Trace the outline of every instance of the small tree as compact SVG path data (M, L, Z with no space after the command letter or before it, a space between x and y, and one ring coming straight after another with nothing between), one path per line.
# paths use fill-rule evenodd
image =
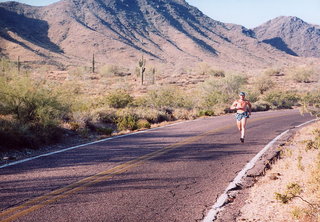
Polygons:
M255 82L255 85L257 89L260 92L261 96L265 92L272 88L273 86L274 88L274 83L270 78L266 76L261 76L263 77L259 77Z

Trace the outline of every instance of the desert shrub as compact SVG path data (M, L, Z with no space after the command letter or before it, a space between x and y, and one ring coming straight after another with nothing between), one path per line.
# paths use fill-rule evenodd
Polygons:
M189 110L189 109L178 108L174 110L173 113L174 118L180 120L188 120L195 119L198 115L198 114L197 110L193 109Z
M35 149L44 144L56 143L60 140L63 134L63 130L59 127L55 125L26 124L23 124L19 122L14 120L8 121L4 120L0 120L0 147L4 147L8 149L33 148Z
M246 92L246 97L251 103L255 103L255 102L259 101L259 99L260 93L258 91L254 90L246 90L245 88L244 92Z
M256 112L261 111L268 111L270 109L271 105L270 103L263 101L258 101L254 103L252 103L252 111Z
M109 124L115 123L115 121L117 117L116 113L118 109L108 108L103 107L92 111L93 116L95 116L95 120L100 122L107 123L111 123Z
M213 78L209 79L199 86L200 95L199 109L213 109L213 107L217 107L215 109L222 106L228 107L230 102L234 99L234 95L237 95L242 87L247 83L247 78L241 75L228 75L224 78L219 78L221 79Z
M223 70L215 70L211 69L208 71L209 75L216 77L225 77L226 75L225 76L225 71Z
M220 94L223 95L229 95L233 97L233 94L238 94L241 88L247 83L247 79L245 76L241 75L228 75L224 78L218 79L214 78L210 78L201 85L202 91L205 95L211 92L215 92Z
M214 91L210 92L208 92L204 95L202 99L201 108L208 109L209 109L218 104L220 104L227 103L227 102L229 99L229 97L220 92Z
M16 64L15 64L9 60L3 57L1 57L0 60L0 76L5 76L9 73L13 73L17 74L17 69Z
M172 120L171 115L168 114L165 110L161 110L153 108L147 107L138 107L133 109L135 114L136 116L137 114L138 119L145 119L149 122L152 123L159 123L159 122Z
M201 116L214 116L215 115L214 111L210 110L200 110L198 115Z
M142 119L138 120L137 124L137 128L140 129L150 129L151 128L151 124L146 120L145 119Z
M179 89L169 86L163 86L165 87L160 87L156 89L148 91L147 95L146 96L146 104L147 106L159 109L174 108L179 108L183 107L186 108L190 108L193 106L191 101L185 93Z
M91 72L91 68L86 66L81 66L83 67L76 67L70 70L69 72L69 76L72 76L78 78L84 79L89 76L89 75Z
M273 91L275 92L271 92L265 95L264 100L269 103L271 104L271 108L278 109L289 109L293 107L294 106L299 104L300 97L295 93L291 92L287 92Z
M106 104L113 108L125 108L129 104L133 102L133 97L127 92L123 90L114 90L116 91L109 92L105 99Z
M310 68L304 67L296 67L298 68L292 69L289 73L289 78L299 83L305 82L303 83L308 83L312 81L312 78L314 74L314 70Z
M109 136L112 135L113 131L114 131L113 128L107 127L96 127L95 130L97 132L100 134L107 135Z
M308 140L304 141L305 145L305 149L306 151L314 149L320 149L320 129L317 129L313 131L314 139L315 140Z
M210 72L211 68L209 64L204 62L202 62L198 64L197 71L198 72L203 75L208 74Z
M7 81L3 79L0 79L0 110L1 114L8 115L12 115L19 121L25 123L33 122L39 124L44 125L52 125L56 124L69 111L67 105L62 103L59 99L59 96L53 93L48 89L40 85L36 85L31 82L28 78L19 78L11 81Z
M129 114L121 116L120 115L117 119L117 126L119 130L134 130L138 129L137 122L138 120L135 115Z
M295 183L291 183L287 185L287 188L284 194L279 193L275 193L275 198L279 201L285 204L289 202L291 200L296 197L300 194L301 194L302 190L301 186L299 184Z
M274 83L270 78L270 77L265 76L261 76L257 78L254 83L254 88L255 86L256 90L260 92L260 94L265 94L263 93L273 88L275 84Z
M318 91L313 91L315 92L310 92L301 97L301 102L303 106L303 111L305 112L309 112L313 115L320 117L320 92Z
M115 73L119 71L121 69L118 66L114 65L102 65L104 66L100 67L98 72L102 75L105 76L113 76L114 74Z
M263 74L265 76L276 76L281 75L281 69L277 68L272 68L265 70Z
M70 121L74 127L75 130L77 131L82 130L87 127L87 126L93 122L96 122L95 115L94 117L90 111L73 111L71 115L71 121Z

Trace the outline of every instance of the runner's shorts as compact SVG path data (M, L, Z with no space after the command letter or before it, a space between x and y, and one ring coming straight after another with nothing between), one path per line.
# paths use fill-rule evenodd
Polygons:
M240 113L236 113L236 117L237 121L240 121L244 118L249 118L249 114L246 110L246 112Z

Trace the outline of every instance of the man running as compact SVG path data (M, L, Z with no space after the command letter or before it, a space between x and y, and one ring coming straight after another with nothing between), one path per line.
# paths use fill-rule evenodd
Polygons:
M239 95L239 99L233 102L233 103L230 108L230 109L235 110L237 110L236 117L237 122L237 126L241 134L240 139L241 142L244 143L245 131L247 120L251 114L251 102L250 104L249 100L245 99L246 94L244 92L240 92Z

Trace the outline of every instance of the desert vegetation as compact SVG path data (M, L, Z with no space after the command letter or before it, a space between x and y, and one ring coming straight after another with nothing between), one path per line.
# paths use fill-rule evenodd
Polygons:
M154 124L177 120L186 120L204 116L220 115L230 112L228 108L230 104L236 98L239 91L246 91L255 111L265 111L271 109L287 109L296 106L300 106L315 114L319 114L319 93L310 91L306 93L295 90L285 90L274 81L272 77L279 76L280 70L266 70L255 78L251 78L247 75L234 73L212 68L206 64L202 64L193 72L201 76L206 75L205 80L195 84L191 82L192 87L183 85L179 87L174 84L160 82L159 74L155 79L156 67L142 67L152 73L153 81L145 81L142 86L141 71L137 72L137 75L131 75L130 70L122 67L110 65L101 65L94 74L89 67L76 67L62 73L65 77L57 76L48 68L33 70L20 64L18 69L17 63L1 58L0 65L0 145L2 149L12 148L17 149L25 147L36 148L45 144L56 143L69 132L86 137L91 135L108 136L121 131L144 129L149 128ZM314 80L317 72L309 70ZM296 73L304 73L309 71L299 69ZM140 70L141 60L136 69ZM291 78L289 74L283 78ZM310 81L301 81L305 84ZM143 75L147 74L144 70Z

